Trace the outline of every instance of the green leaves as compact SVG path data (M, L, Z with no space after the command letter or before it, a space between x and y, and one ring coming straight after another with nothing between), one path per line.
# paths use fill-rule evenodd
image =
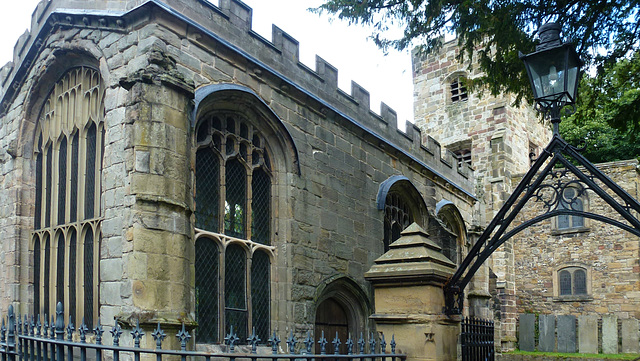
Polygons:
M471 87L482 86L494 94L508 92L517 95L516 104L524 98L531 99L531 92L524 67L518 57L518 51L528 53L535 50L535 32L543 24L552 20L563 25L565 38L574 42L579 53L588 66L596 67L615 63L640 48L640 0L613 0L609 1L591 0L327 0L315 12L332 14L353 24L373 25L372 38L384 51L390 48L403 49L421 45L425 51L431 51L441 46L441 38L446 31L456 33L459 45L465 50L459 54L460 61L464 58L477 59L485 75L472 83ZM392 23L403 28L402 37L388 38L387 26Z
M564 118L560 126L561 135L570 143L579 146L582 142L587 144L584 154L591 162L600 162L627 159L640 156L640 143L637 136L640 131L640 53L636 52L631 57L622 59L616 63L602 66L596 76L584 75L580 85L578 102L575 113Z

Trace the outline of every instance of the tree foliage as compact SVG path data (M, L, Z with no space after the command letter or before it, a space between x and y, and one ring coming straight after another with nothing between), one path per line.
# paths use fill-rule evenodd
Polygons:
M400 50L415 46L426 52L440 47L444 32L456 33L458 43L465 51L460 53L461 60L475 57L485 75L469 84L473 88L480 86L486 87L493 95L508 92L517 95L516 102L532 96L524 67L518 56L518 52L529 53L535 50L535 33L542 24L553 21L563 25L564 37L576 45L576 49L587 66L598 69L600 75L608 65L614 64L638 50L640 34L640 0L398 0L325 0L324 4L314 10L321 13L325 12L355 24L372 25L372 39L383 49L395 48ZM389 26L400 26L403 30L402 35L395 38L389 36Z
M580 85L578 102L575 113L565 116L560 124L560 132L564 139L576 146L586 145L583 154L593 163L634 158L640 156L640 142L638 142L638 134L640 130L640 52L636 52L630 58L621 60L617 63L606 65L600 76L596 77L585 75Z

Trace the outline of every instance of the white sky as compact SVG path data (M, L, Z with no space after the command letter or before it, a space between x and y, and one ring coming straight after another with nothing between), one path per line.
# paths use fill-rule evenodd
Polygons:
M411 74L411 62L409 52L392 52L386 56L367 37L370 33L362 27L349 26L344 22L338 20L330 22L327 15L320 17L307 11L308 8L320 5L323 0L244 0L245 3L253 8L253 29L267 39L271 40L271 25L275 24L300 42L300 61L314 70L316 53L337 68L339 87L349 94L352 79L370 92L372 111L379 113L381 100L397 111L400 128L404 129L405 120L413 121L413 90ZM3 0L0 11L0 66L12 60L13 48L19 36L30 26L31 15L39 0L27 0L11 1ZM216 4L218 0L210 0Z

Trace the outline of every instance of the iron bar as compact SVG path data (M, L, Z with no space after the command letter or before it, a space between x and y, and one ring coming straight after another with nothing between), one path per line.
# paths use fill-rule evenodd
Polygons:
M555 134L551 141L501 208L469 252L445 287L445 313L450 314L461 314L464 296L463 291L482 264L496 249L509 239L524 229L546 219L561 215L579 216L607 223L640 237L640 221L630 210L640 213L640 203L632 197L559 136ZM582 192L589 190L594 192L618 213L629 225L608 216L567 208L561 208L563 189L573 184L579 185ZM544 202L545 212L527 220L507 231L516 217L530 200ZM542 190L552 190L557 198L551 201L543 200ZM622 204L601 187L595 180L600 182L622 200ZM553 168L559 163L567 169L559 174ZM586 170L587 174L564 157L570 157ZM561 181L568 173L577 179L569 181ZM548 177L559 179L556 183L544 183L549 181ZM551 155L551 160L544 166Z
M337 348L342 342L336 334L334 354L311 354L311 346L316 342L309 333L305 342L307 351L305 356L296 353L294 347L298 343L292 333L288 340L287 353L278 353L280 340L275 334L272 338L272 353L256 355L250 351L246 353L238 352L236 344L239 341L232 330L228 337L229 352L215 353L187 350L190 337L183 327L175 336L180 342L180 350L162 350L162 342L167 336L158 323L152 335L156 345L155 349L140 348L140 343L144 333L138 324L131 332L133 345L125 346L120 344L121 327L117 323L110 331L113 337L113 345L102 345L103 329L99 322L95 330L95 343L88 343L86 339L87 327L84 322L75 330L71 322L65 327L61 303L57 304L56 320L52 316L50 324L45 323L44 333L40 333L40 327L28 322L22 323L19 328L11 305L8 314L8 328L0 327L0 354L2 361L31 360L39 361L46 360L55 361L72 360L77 349L82 361L88 360L87 350L95 350L95 357L90 359L100 361L105 351L113 353L113 360L119 359L121 354L132 355L135 360L140 359L142 354L155 355L159 361L167 357L180 357L181 361L192 360L223 360L244 359L254 361L258 359L270 361L305 359L311 361L349 360L370 361L382 360L405 361L407 355L395 353L395 337L392 337L392 347L390 353L385 352L384 335L380 338L381 352L376 352L375 347L378 342L375 334L371 334L369 354L364 352L365 341L361 338L361 353L354 355L349 349L349 354L337 354ZM72 341L77 333L79 341Z

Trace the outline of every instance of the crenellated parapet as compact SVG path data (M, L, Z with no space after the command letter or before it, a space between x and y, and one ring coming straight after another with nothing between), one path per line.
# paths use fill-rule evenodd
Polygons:
M0 114L6 114L18 88L24 82L34 57L42 46L47 36L58 27L74 27L121 32L128 32L136 21L149 16L162 17L169 14L185 24L173 28L181 39L187 39L203 49L220 48L244 58L249 71L255 76L267 76L281 83L280 90L295 94L296 99L314 104L319 113L365 133L370 141L400 156L408 158L426 173L430 173L473 198L473 185L469 176L473 170L466 164L459 164L450 152L442 154L440 145L411 123L407 122L405 132L399 131L397 113L385 103L381 103L377 112L371 110L370 92L354 81L348 93L338 87L338 69L319 56L316 57L315 70L303 64L299 61L299 41L277 26L272 27L271 41L252 31L252 9L239 0L220 0L218 7L204 0L86 0L82 2L83 12L71 10L77 0L41 0L32 16L31 30L24 33L16 43L13 60L0 70Z

